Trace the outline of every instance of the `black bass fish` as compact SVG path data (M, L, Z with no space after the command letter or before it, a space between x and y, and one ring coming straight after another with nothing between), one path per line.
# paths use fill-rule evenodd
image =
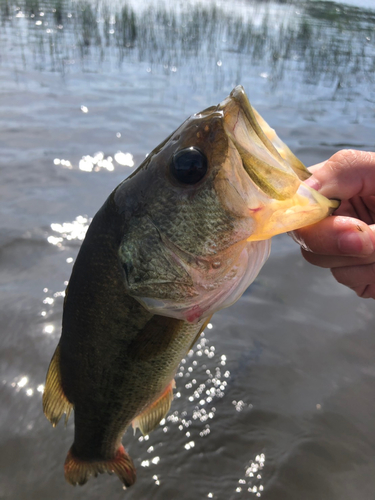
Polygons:
M235 303L254 279L269 255L271 237L318 221L330 214L338 203L327 199L303 183L310 173L251 106L242 87L236 87L224 101L189 118L147 157L140 167L114 190L92 221L73 268L65 298L61 337L49 367L43 399L44 413L55 427L64 413L67 419L74 408L75 433L74 441L65 461L65 477L70 484L84 484L90 476L105 472L115 472L127 488L135 482L136 472L132 461L122 445L122 435L131 424L145 435L151 432L168 413L173 398L174 376L180 362L200 335L214 312Z

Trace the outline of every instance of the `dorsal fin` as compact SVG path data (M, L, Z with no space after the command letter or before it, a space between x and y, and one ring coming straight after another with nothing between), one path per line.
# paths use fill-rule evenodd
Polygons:
M173 397L173 389L175 386L175 382L176 381L172 380L160 397L149 405L148 407L133 420L132 425L135 432L138 427L144 436L148 434L155 429L160 422L167 414L170 408Z
M43 397L43 409L46 416L53 426L57 424L64 413L66 414L65 424L67 422L71 411L73 407L72 403L70 403L65 395L61 384L60 361L60 347L58 345L52 358L48 369Z

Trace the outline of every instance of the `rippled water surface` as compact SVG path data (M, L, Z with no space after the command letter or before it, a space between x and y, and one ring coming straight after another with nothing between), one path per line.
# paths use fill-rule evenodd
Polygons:
M59 337L64 290L88 223L112 189L134 169L154 147L191 114L222 100L236 84L244 85L250 100L287 144L308 165L324 160L343 146L374 150L375 108L374 78L375 60L375 12L365 8L329 2L260 2L235 0L231 2L86 2L82 1L0 0L0 125L1 129L0 240L0 371L0 499L184 499L349 500L373 500L375 488L375 368L374 305L335 283L329 272L313 268L302 260L297 246L285 235L274 239L272 255L256 281L234 306L215 315L199 342L180 365L172 411L156 431L144 439L128 431L123 440L139 471L136 485L124 493L118 479L104 474L81 488L68 485L63 478L63 464L73 436L73 423L53 429L42 414L41 399L47 367Z

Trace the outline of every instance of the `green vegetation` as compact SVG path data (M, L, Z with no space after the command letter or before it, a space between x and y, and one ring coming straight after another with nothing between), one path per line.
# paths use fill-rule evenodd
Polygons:
M342 85L345 80L367 79L372 82L375 63L374 26L375 12L337 4L329 1L280 1L279 14L275 15L275 3L253 2L254 16L247 17L235 12L224 11L212 4L196 4L169 11L162 3L137 12L126 3L116 4L107 0L0 0L0 17L9 37L22 22L27 32L27 43L24 37L18 38L15 33L14 45L19 47L21 54L32 50L35 67L40 69L65 72L67 60L81 60L81 67L95 71L92 62L115 58L121 66L128 56L133 60L143 61L161 70L182 65L195 58L216 61L226 54L235 53L245 57L248 65L260 64L267 69L270 80L275 84L284 77L289 68L300 71L306 81L311 83L323 80ZM221 71L219 63L215 71ZM26 65L30 62L26 56Z

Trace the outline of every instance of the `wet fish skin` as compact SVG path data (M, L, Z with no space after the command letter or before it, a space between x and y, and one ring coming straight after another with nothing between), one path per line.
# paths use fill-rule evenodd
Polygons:
M191 117L153 151L136 171L116 188L93 219L72 270L64 306L61 338L49 368L43 400L45 414L54 425L74 407L75 436L65 464L65 477L71 484L84 484L91 475L114 471L126 486L133 484L136 477L134 465L121 444L122 435L129 425L138 426L144 434L151 432L168 412L172 397L174 375L181 360L190 349L215 311L234 303L254 279L268 256L272 235L318 221L330 213L336 205L302 184L309 173L264 123L261 129L242 88L236 88L226 100ZM175 153L187 150L192 147L206 158L208 169L203 178L195 183L186 184L175 178L171 169Z
M72 455L86 461L105 461L113 458L121 444L121 438L126 428L143 409L163 391L171 380L181 359L190 348L203 322L193 325L180 320L154 315L148 312L134 299L125 293L124 284L125 275L118 258L118 249L126 220L118 211L111 196L92 222L73 269L63 314L63 334L60 341L60 365L63 390L68 400L74 404L75 434Z
M117 470L111 462L121 447L121 438L127 427L170 383L181 359L188 352L205 320L195 324L150 313L137 301L126 293L124 287L125 274L118 257L118 250L127 219L117 211L113 193L92 221L74 266L66 295L63 317L62 334L59 344L59 365L63 393L74 409L75 432L74 441L65 466L67 480L73 484L84 484L91 474L96 474L95 463L109 462L109 466L98 472ZM120 471L119 476L127 487L135 481L135 467L127 455L129 473ZM77 471L76 462L72 457L95 466ZM50 416L48 407L48 390L44 396L45 413Z

